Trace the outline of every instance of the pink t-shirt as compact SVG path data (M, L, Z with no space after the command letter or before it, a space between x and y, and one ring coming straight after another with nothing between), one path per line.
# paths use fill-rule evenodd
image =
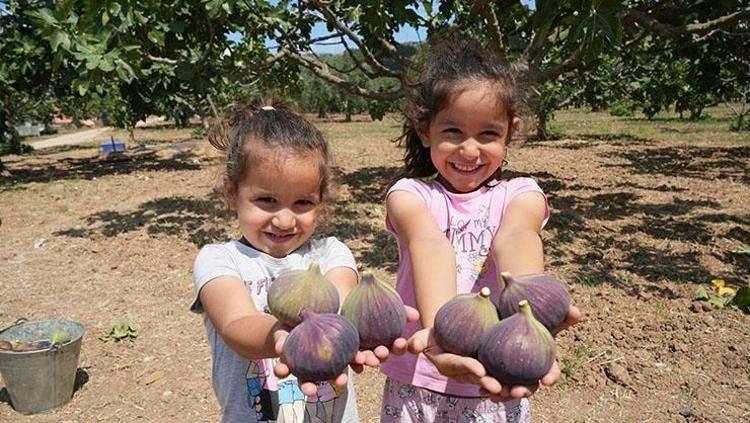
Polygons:
M470 193L452 193L436 180L425 182L419 179L404 178L395 183L386 194L396 191L410 191L423 200L440 229L450 240L456 253L458 293L479 292L485 285L491 289L491 298L494 303L498 302L498 278L494 263L490 255L490 247L505 211L514 197L526 192L544 193L532 178L516 178L506 181L495 182ZM393 379L435 391L458 396L480 396L478 385L460 383L441 375L424 355L407 354L391 357L381 365L381 371ZM396 288L406 305L416 306L411 260L407 248L399 241L399 268L397 274ZM403 335L407 339L422 327L420 321L406 325ZM386 226L398 239L399 235L386 216ZM542 226L546 224L549 214L548 208Z

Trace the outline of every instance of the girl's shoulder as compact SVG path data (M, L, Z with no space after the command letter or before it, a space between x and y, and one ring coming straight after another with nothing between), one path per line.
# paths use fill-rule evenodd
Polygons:
M389 187L386 193L386 199L393 191L407 191L415 194L427 201L440 191L440 186L434 178L424 178L404 177L399 179Z
M541 188L536 181L536 180L531 177L527 176L520 176L502 180L501 180L496 184L492 185L492 188L500 188L505 189L509 192L520 191L524 191L531 190L536 191L543 192Z

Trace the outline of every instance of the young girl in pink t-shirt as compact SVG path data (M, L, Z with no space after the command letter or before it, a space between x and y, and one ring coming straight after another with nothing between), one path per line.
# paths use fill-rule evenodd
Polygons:
M522 101L514 73L496 57L474 42L451 40L430 44L420 73L422 77L410 98L402 140L406 150L404 176L390 187L386 196L386 226L397 236L399 251L398 290L406 304L420 310L420 321L408 324L404 334L409 340L410 353L391 357L380 367L387 376L380 420L386 422L445 421L525 422L531 420L527 398L538 386L502 386L499 381L487 375L481 363L475 359L444 352L433 342L431 330L437 309L457 294L477 291L488 286L496 303L499 295L498 273L503 270L519 275L544 271L540 232L549 216L546 198L539 186L530 178L499 179L508 144L520 126ZM560 378L559 368L556 363L539 383L550 386ZM575 323L581 313L572 306L563 327Z

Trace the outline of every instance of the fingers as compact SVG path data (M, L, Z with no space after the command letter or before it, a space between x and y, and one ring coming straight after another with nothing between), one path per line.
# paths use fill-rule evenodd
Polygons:
M404 305L405 310L406 314L407 322L412 323L413 323L419 320L420 316L418 310L412 307Z
M542 385L548 386L552 386L560 380L562 374L559 366L556 360L548 373L548 374L543 377L540 381Z
M406 339L402 338L399 338L394 341L390 353L393 354L398 355L402 355L407 351L408 347L408 343Z
M278 362L274 367L274 373L279 379L286 378L290 373L289 367L284 363L282 362Z
M561 324L551 332L554 335L576 324L580 319L582 314L580 310L576 307L571 305L565 318Z
M303 382L299 384L301 390L305 396L313 396L317 394L317 387L316 383L312 382Z
M385 346L378 346L372 351L379 364L387 359L390 354L389 349Z
M408 344L408 351L414 354L418 354L424 351L429 345L431 329L423 329L416 332L411 336L407 342Z

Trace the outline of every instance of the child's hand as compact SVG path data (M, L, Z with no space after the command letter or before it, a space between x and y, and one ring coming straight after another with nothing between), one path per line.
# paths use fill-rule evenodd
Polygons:
M486 370L478 360L446 352L437 346L432 335L432 329L422 329L414 334L408 341L409 351L415 354L422 353L433 363L441 374L465 383L472 383L480 385L480 389L484 394L489 396L495 401L500 401L509 398L517 398L528 397L534 394L538 388L540 384L528 385L503 385L496 379L486 374ZM581 312L577 307L571 306L563 323L553 331L555 334L577 323L581 316ZM552 386L561 378L561 372L558 364L555 360L549 372L540 381L541 385Z
M372 350L362 350L361 352L364 356L364 363L359 365L355 364L350 365L355 372L360 373L364 370L364 366L377 367L388 358L390 354L401 355L407 351L408 344L406 338L397 338L390 347L382 345L378 346ZM419 320L419 313L416 309L409 306L404 306L405 309L407 322L412 323Z
M436 345L431 328L427 328L416 332L408 341L408 345L409 351L415 354L422 353L432 362L440 373L450 378L461 382L477 384L490 395L500 395L502 388L501 384L494 378L487 375L485 369L479 361L473 358L446 352Z
M284 345L289 334L288 331L279 329L274 332L275 349L280 359L278 363L274 366L274 374L279 378L284 378L290 375L291 371L286 363L284 352ZM314 396L317 392L317 385L313 382L300 382L299 386L304 395L309 396ZM335 386L340 388L346 386L348 380L347 369L330 381ZM362 351L358 351L355 356L350 366L354 368L361 368L365 362L365 356Z

